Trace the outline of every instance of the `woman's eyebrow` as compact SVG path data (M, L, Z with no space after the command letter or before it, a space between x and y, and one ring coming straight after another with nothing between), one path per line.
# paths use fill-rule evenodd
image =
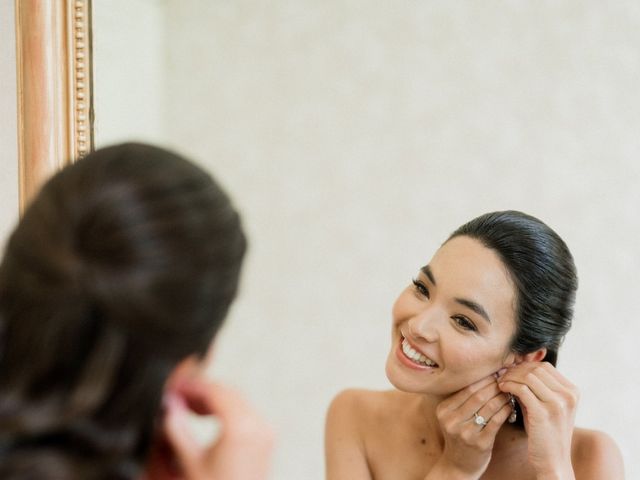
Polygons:
M460 298L455 298L456 302L472 310L484 318L490 324L492 323L490 318L488 314L484 308L479 304L471 300ZM431 283L435 286L437 285L432 269L429 265L425 265L419 270L427 276Z
M473 301L465 299L459 298L455 298L455 301L460 304L469 308L487 320L488 323L491 324L491 320L485 309L479 304Z
M433 285L436 286L437 284L435 278L431 269L429 265L427 265L420 268L421 272L425 274Z

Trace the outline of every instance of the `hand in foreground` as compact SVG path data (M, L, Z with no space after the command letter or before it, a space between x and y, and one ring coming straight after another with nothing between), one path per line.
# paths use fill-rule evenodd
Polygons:
M430 473L427 478L460 478L479 478L489 464L496 435L500 428L508 418L512 410L508 395L499 391L495 375L491 375L459 391L440 403L437 408L437 417L444 435L445 444L443 454Z
M271 429L254 411L236 391L220 384L196 379L176 385L168 396L165 420L165 435L178 464L179 477L191 480L262 480L267 478L273 444ZM204 446L194 438L193 433L188 426L189 411L202 415L215 415L221 424L221 432L214 444Z
M509 369L499 380L499 390L515 395L523 409L525 427L528 435L528 460L539 475L561 475L565 478L574 478L574 473L571 464L571 445L576 409L579 396L577 388L566 379L549 362L523 362Z

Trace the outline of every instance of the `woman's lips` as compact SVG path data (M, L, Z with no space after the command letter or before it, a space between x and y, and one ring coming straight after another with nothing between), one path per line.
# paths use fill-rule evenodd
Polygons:
M397 349L397 354L404 364L416 369L427 370L431 370L438 367L437 363L413 347L406 338L402 337L399 345Z

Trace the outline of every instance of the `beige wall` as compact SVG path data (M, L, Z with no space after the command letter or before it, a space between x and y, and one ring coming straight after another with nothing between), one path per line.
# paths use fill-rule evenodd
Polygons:
M640 121L640 5L631 1L455 2L298 0L213 2L183 0L165 3L165 75L158 80L165 90L160 140L196 157L220 177L241 207L252 243L239 300L219 341L214 373L243 389L278 428L280 442L272 479L323 478L322 436L325 410L334 393L346 387L388 388L383 368L389 341L390 308L395 297L453 228L479 214L496 209L520 209L544 219L564 237L575 254L581 280L574 326L560 357L560 368L583 392L578 424L604 430L616 438L625 453L628 478L640 477L640 462L630 454L640 442L640 413L632 405L638 394L635 354L640 327L635 278L640 267L639 179ZM124 123L138 114L129 102L111 105ZM133 136L124 129L119 138Z
M142 139L162 143L164 119L165 87L166 72L165 67L165 0L111 0L107 1L93 1L92 6L94 36L93 40L94 66L94 79L95 135L97 147L116 142L122 139Z
M18 217L18 174L17 151L17 127L16 64L14 15L14 2L5 1L0 3L0 113L0 146L1 150L0 167L0 249L4 246L6 238Z

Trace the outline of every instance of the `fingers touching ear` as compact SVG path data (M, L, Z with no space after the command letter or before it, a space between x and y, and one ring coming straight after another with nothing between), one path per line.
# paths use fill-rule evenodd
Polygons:
M547 348L542 348L532 352L525 354L513 354L513 363L517 365L523 362L541 362L545 357L547 353Z

